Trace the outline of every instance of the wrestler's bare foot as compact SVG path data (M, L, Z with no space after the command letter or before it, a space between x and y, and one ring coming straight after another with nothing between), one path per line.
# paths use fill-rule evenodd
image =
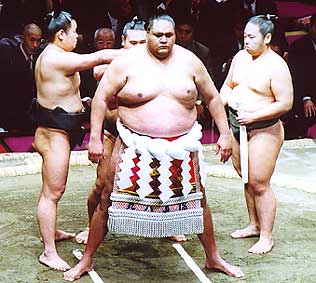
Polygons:
M70 267L64 260L63 260L59 257L57 253L48 254L44 252L40 255L39 260L39 262L49 267L59 271L65 271L71 268Z
M260 232L257 226L250 225L242 229L236 230L235 232L231 233L231 237L235 239L251 237L254 237L259 236Z
M64 272L64 274L63 279L67 281L74 281L78 279L84 274L92 270L93 268L93 264L92 259L87 258L83 257L79 263L75 266L66 272Z
M265 254L271 251L273 247L274 244L272 238L266 238L260 237L259 241L256 242L248 251L248 252L256 254Z
M80 244L87 244L89 233L89 227L86 227L85 230L77 234L75 238L76 242Z
M185 235L178 235L176 236L171 236L170 239L177 242L185 242L187 241L187 237L186 239Z
M238 278L243 277L245 276L241 269L239 267L235 266L232 265L223 260L220 256L210 260L207 259L205 263L205 267L206 269L220 271L230 276Z
M55 241L61 241L71 239L75 237L75 233L69 233L61 230L57 230L55 233Z

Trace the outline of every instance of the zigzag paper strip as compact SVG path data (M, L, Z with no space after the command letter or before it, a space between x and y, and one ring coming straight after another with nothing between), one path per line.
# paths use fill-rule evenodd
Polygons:
M152 180L150 174L152 171L152 167L151 169L150 164L152 161L152 157L148 154L141 154L139 158L139 162L137 164L140 170L136 174L141 178L137 180L137 184L139 185L139 189L136 190L136 191L141 199L145 198L148 195L153 192L153 190L149 184Z
M191 190L192 189L192 185L190 183L190 177L191 179L190 171L190 167L189 163L191 159L190 158L190 154L188 151L181 165L182 171L182 176L183 178L181 182L183 187L182 192L184 196L187 196Z
M161 191L161 195L160 193L159 197L162 201L163 202L167 201L173 194L173 192L170 188L170 186L172 183L170 179L171 174L170 169L171 164L170 159L166 158L160 161L160 165L157 170L159 171L160 175L158 179L161 184L159 186L159 190Z

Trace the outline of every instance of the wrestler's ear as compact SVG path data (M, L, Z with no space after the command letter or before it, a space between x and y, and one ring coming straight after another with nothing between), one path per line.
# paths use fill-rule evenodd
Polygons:
M59 40L61 40L61 41L65 38L66 34L65 30L61 29L56 33L56 34Z
M267 33L264 38L264 44L270 44L272 38L272 34L271 33Z
M122 35L121 38L122 41L121 44L124 48L125 44L126 39L124 35Z

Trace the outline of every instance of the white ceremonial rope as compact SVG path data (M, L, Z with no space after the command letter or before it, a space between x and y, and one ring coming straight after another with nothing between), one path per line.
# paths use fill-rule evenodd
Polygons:
M94 283L104 283L104 282L93 268L92 270L88 272L88 273L90 277ZM74 249L76 250L72 250L74 251L72 252L75 257L80 261L83 256L83 255L80 249Z
M179 243L174 243L176 244L172 244L172 245L180 255L183 259L187 265L193 272L197 277L201 283L212 283L209 279L203 272L191 257L184 249Z
M240 158L241 170L242 180L244 184L247 184L248 182L248 143L246 126L242 125L240 125Z

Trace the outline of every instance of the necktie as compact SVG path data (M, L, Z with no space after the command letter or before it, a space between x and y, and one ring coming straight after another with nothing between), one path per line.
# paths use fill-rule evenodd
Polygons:
M29 67L29 68L32 74L33 68L33 60L31 56L30 57L29 56L27 60Z

